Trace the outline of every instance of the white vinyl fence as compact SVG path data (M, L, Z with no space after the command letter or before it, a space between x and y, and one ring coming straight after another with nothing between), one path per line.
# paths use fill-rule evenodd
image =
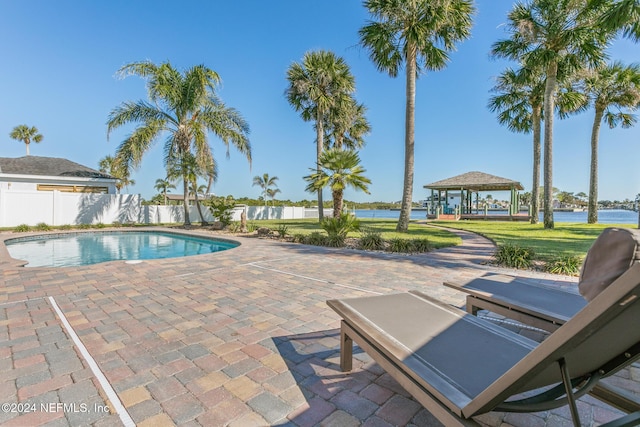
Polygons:
M21 224L34 225L41 223L54 226L63 225L94 224L98 223L111 224L115 222L152 224L169 223L179 223L184 221L184 209L182 205L163 206L159 205L141 205L141 195L117 194L67 193L55 191L11 191L0 189L0 227L14 227ZM232 220L239 221L243 210L247 211L247 220L318 218L318 208L249 206L237 206L233 212ZM190 206L189 214L192 222L200 222L200 216L195 206ZM211 222L214 218L207 207L201 206L204 219ZM330 215L329 211L325 209L325 216Z

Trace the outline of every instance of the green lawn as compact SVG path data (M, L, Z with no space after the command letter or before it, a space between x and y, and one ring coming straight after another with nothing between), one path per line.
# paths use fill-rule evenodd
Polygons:
M394 231L398 220L390 219L374 219L364 218L360 219L361 227L372 228L381 232L383 239L403 238L407 239L416 238L427 238L435 248L459 245L462 241L459 237L445 230L425 226L417 224L410 224L408 233L398 233ZM291 235L298 234L308 235L315 231L323 232L319 224L317 219L302 219L300 220L262 220L248 221L248 224L260 227L266 227L276 231L282 225L287 225L287 234ZM349 237L360 237L360 232L349 233Z
M514 244L519 246L533 249L536 254L535 258L545 261L549 261L562 255L568 255L584 257L593 242L606 227L636 228L633 224L616 224L555 223L555 229L544 229L542 223L534 225L526 222L476 221L435 221L430 224L472 231L487 237L499 245L508 244Z

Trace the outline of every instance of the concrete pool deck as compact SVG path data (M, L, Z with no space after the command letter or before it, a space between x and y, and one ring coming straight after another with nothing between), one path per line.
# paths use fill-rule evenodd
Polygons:
M514 273L573 290L576 279L539 273L505 270L483 264L494 250L490 241L462 231L463 245L413 256L325 248L238 237L241 247L211 254L133 264L117 261L82 267L54 268L21 268L7 262L0 254L0 425L74 425L117 426L130 422L142 426L182 425L189 426L253 426L276 425L305 426L341 426L438 425L430 415L364 353L355 351L354 371L343 374L339 368L339 317L324 304L327 299L353 297L418 289L445 302L462 307L465 296L441 285L444 280L466 280L491 271ZM570 426L570 415L567 407L552 411L532 414L488 413L476 419L490 426ZM617 417L622 413L588 396L580 399L578 405L584 425L597 425ZM640 368L633 366L608 381L640 395ZM106 387L91 368L93 363L104 376Z

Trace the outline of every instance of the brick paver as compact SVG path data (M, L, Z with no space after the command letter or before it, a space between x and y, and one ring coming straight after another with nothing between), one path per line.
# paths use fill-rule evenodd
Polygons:
M62 405L60 410L0 413L0 425L122 425L118 417L45 297L53 297L118 395L121 402L138 425L248 426L271 425L312 426L341 426L438 425L431 415L362 351L355 349L354 371L345 374L339 370L339 317L324 304L327 299L373 295L417 289L448 303L462 306L465 296L441 285L444 280L467 280L490 271L516 273L541 283L575 290L575 279L532 272L510 271L487 265L494 247L488 240L462 231L463 245L420 255L401 255L315 247L240 237L241 246L225 252L175 259L145 261L135 265L119 261L83 267L57 268L21 268L0 258L0 403ZM568 411L561 409L537 414L485 414L477 420L488 426L556 426L569 422ZM598 425L621 414L590 397L581 398L579 408L586 425ZM640 395L640 368L634 367L611 379L616 385ZM89 405L87 411L74 410L73 405Z

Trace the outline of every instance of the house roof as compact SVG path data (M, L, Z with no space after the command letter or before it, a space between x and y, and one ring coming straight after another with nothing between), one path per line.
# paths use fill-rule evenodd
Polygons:
M473 171L429 184L423 186L424 188L442 190L458 190L463 189L475 191L495 191L516 189L523 190L524 188L519 182L512 180L477 171Z
M36 156L26 156L17 158L4 158L0 157L0 173L5 174L32 175L69 177L100 178L105 179L115 179L114 177L63 158L59 158Z

